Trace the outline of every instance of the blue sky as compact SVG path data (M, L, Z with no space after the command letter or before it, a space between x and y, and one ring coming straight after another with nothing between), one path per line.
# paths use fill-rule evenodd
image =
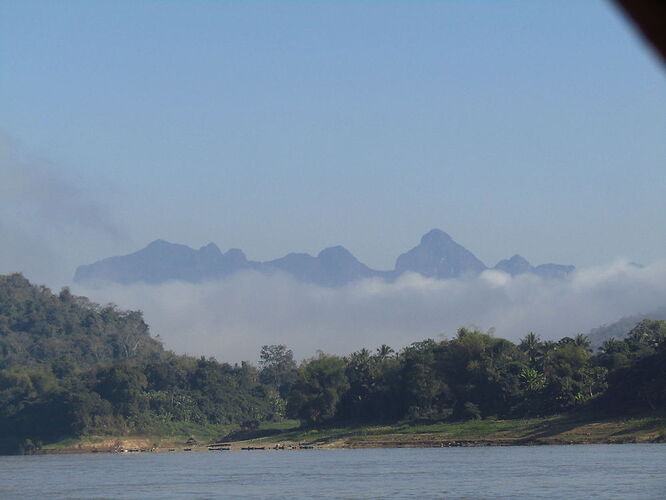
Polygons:
M0 131L5 142L0 207L2 273L16 265L39 279L65 282L76 265L136 250L157 237L198 247L214 240L221 248L240 247L253 259L268 260L292 251L317 252L324 247L341 243L371 267L388 268L431 227L443 228L490 266L517 251L534 263L557 262L585 266L608 262L620 255L645 264L666 257L666 72L608 1L407 2L19 1L1 0L0 5ZM31 246L35 260L52 252L56 270L30 261ZM41 198L53 185L61 187Z

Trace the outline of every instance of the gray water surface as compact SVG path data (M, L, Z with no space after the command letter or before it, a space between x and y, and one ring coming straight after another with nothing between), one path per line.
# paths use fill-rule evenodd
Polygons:
M87 455L0 457L0 498L136 499L189 498L457 498L640 499L666 498L666 445L650 444L630 445L591 445L469 448L333 450L229 452L113 455Z

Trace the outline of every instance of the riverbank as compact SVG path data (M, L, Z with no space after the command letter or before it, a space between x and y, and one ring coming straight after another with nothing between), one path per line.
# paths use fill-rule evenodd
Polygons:
M381 426L366 426L317 429L294 429L269 436L245 440L246 443L268 446L275 443L303 443L322 448L422 447L453 446L486 446L621 443L666 442L666 415L657 415L630 417L598 418L578 416L559 415L543 418L504 420L490 419L461 422L449 422L415 425L406 423Z
M599 418L588 416L557 415L543 418L505 420L489 419L460 422L447 422L423 424L400 423L389 425L379 425L309 428L299 428L296 421L287 421L276 424L267 424L254 431L239 431L230 426L220 426L218 434L215 427L206 427L204 432L197 434L197 428L191 428L192 433L166 436L89 436L76 440L61 441L44 446L41 453L62 454L114 452L136 453L149 452L212 452L273 450L365 448L489 446L580 444L649 443L666 442L666 415ZM209 445L218 442L218 447Z

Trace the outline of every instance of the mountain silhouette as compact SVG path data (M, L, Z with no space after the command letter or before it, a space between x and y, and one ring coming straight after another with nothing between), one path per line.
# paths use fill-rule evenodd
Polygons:
M546 279L560 279L564 278L575 270L575 267L570 265L550 264L544 264L534 267L524 258L519 255L514 255L509 259L501 260L493 269L502 271L514 276L522 274L531 273Z
M455 278L467 275L476 275L487 269L484 264L468 250L456 242L446 233L438 229L433 229L422 237L419 245L398 257L395 267L395 271L398 275L408 271L415 272L427 277L440 279Z
M477 257L442 230L434 229L424 235L417 246L399 256L393 270L385 271L374 270L362 263L348 250L341 246L326 248L315 256L305 253L291 253L281 258L265 262L250 261L240 249L233 248L224 253L212 242L197 250L184 245L157 240L140 250L131 254L106 258L92 264L79 266L75 271L74 281L78 283L97 284L111 283L128 284L140 282L154 284L174 280L196 283L204 281L222 279L239 271L252 270L267 274L284 273L299 281L327 287L339 287L358 280L370 278L393 280L405 273L412 272L432 279L445 279L475 276L488 269ZM522 274L533 274L546 279L562 279L574 271L575 267L556 264L545 264L534 267L523 257L515 255L509 259L502 260L493 269L515 276Z

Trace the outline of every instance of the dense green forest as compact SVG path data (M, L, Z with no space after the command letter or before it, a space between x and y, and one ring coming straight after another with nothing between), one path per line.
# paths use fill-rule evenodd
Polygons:
M32 285L20 274L0 276L0 449L11 450L29 440L29 444L91 433L122 434L148 431L163 422L230 423L277 418L271 404L280 398L267 386L260 383L258 370L249 364L231 365L210 359L180 356L164 350L160 342L151 336L140 312L119 310L112 305L100 306L80 297L75 297L66 288L56 295L44 287Z
M121 311L113 305L101 306L71 294L66 288L56 295L45 287L32 285L20 274L0 276L0 450L13 451L60 439L91 434L120 435L147 433L168 423L237 424L248 426L292 416L307 425L409 420L439 421L496 417L509 418L591 410L605 413L643 412L666 409L666 321L642 320L621 340L609 340L594 354L584 334L552 343L530 332L518 344L478 331L460 329L454 339L418 341L396 353L385 344L373 352L363 349L343 357L322 353L297 365L290 350L284 345L262 346L258 368L246 363L232 365L209 358L177 355L164 349L151 334L139 311Z

